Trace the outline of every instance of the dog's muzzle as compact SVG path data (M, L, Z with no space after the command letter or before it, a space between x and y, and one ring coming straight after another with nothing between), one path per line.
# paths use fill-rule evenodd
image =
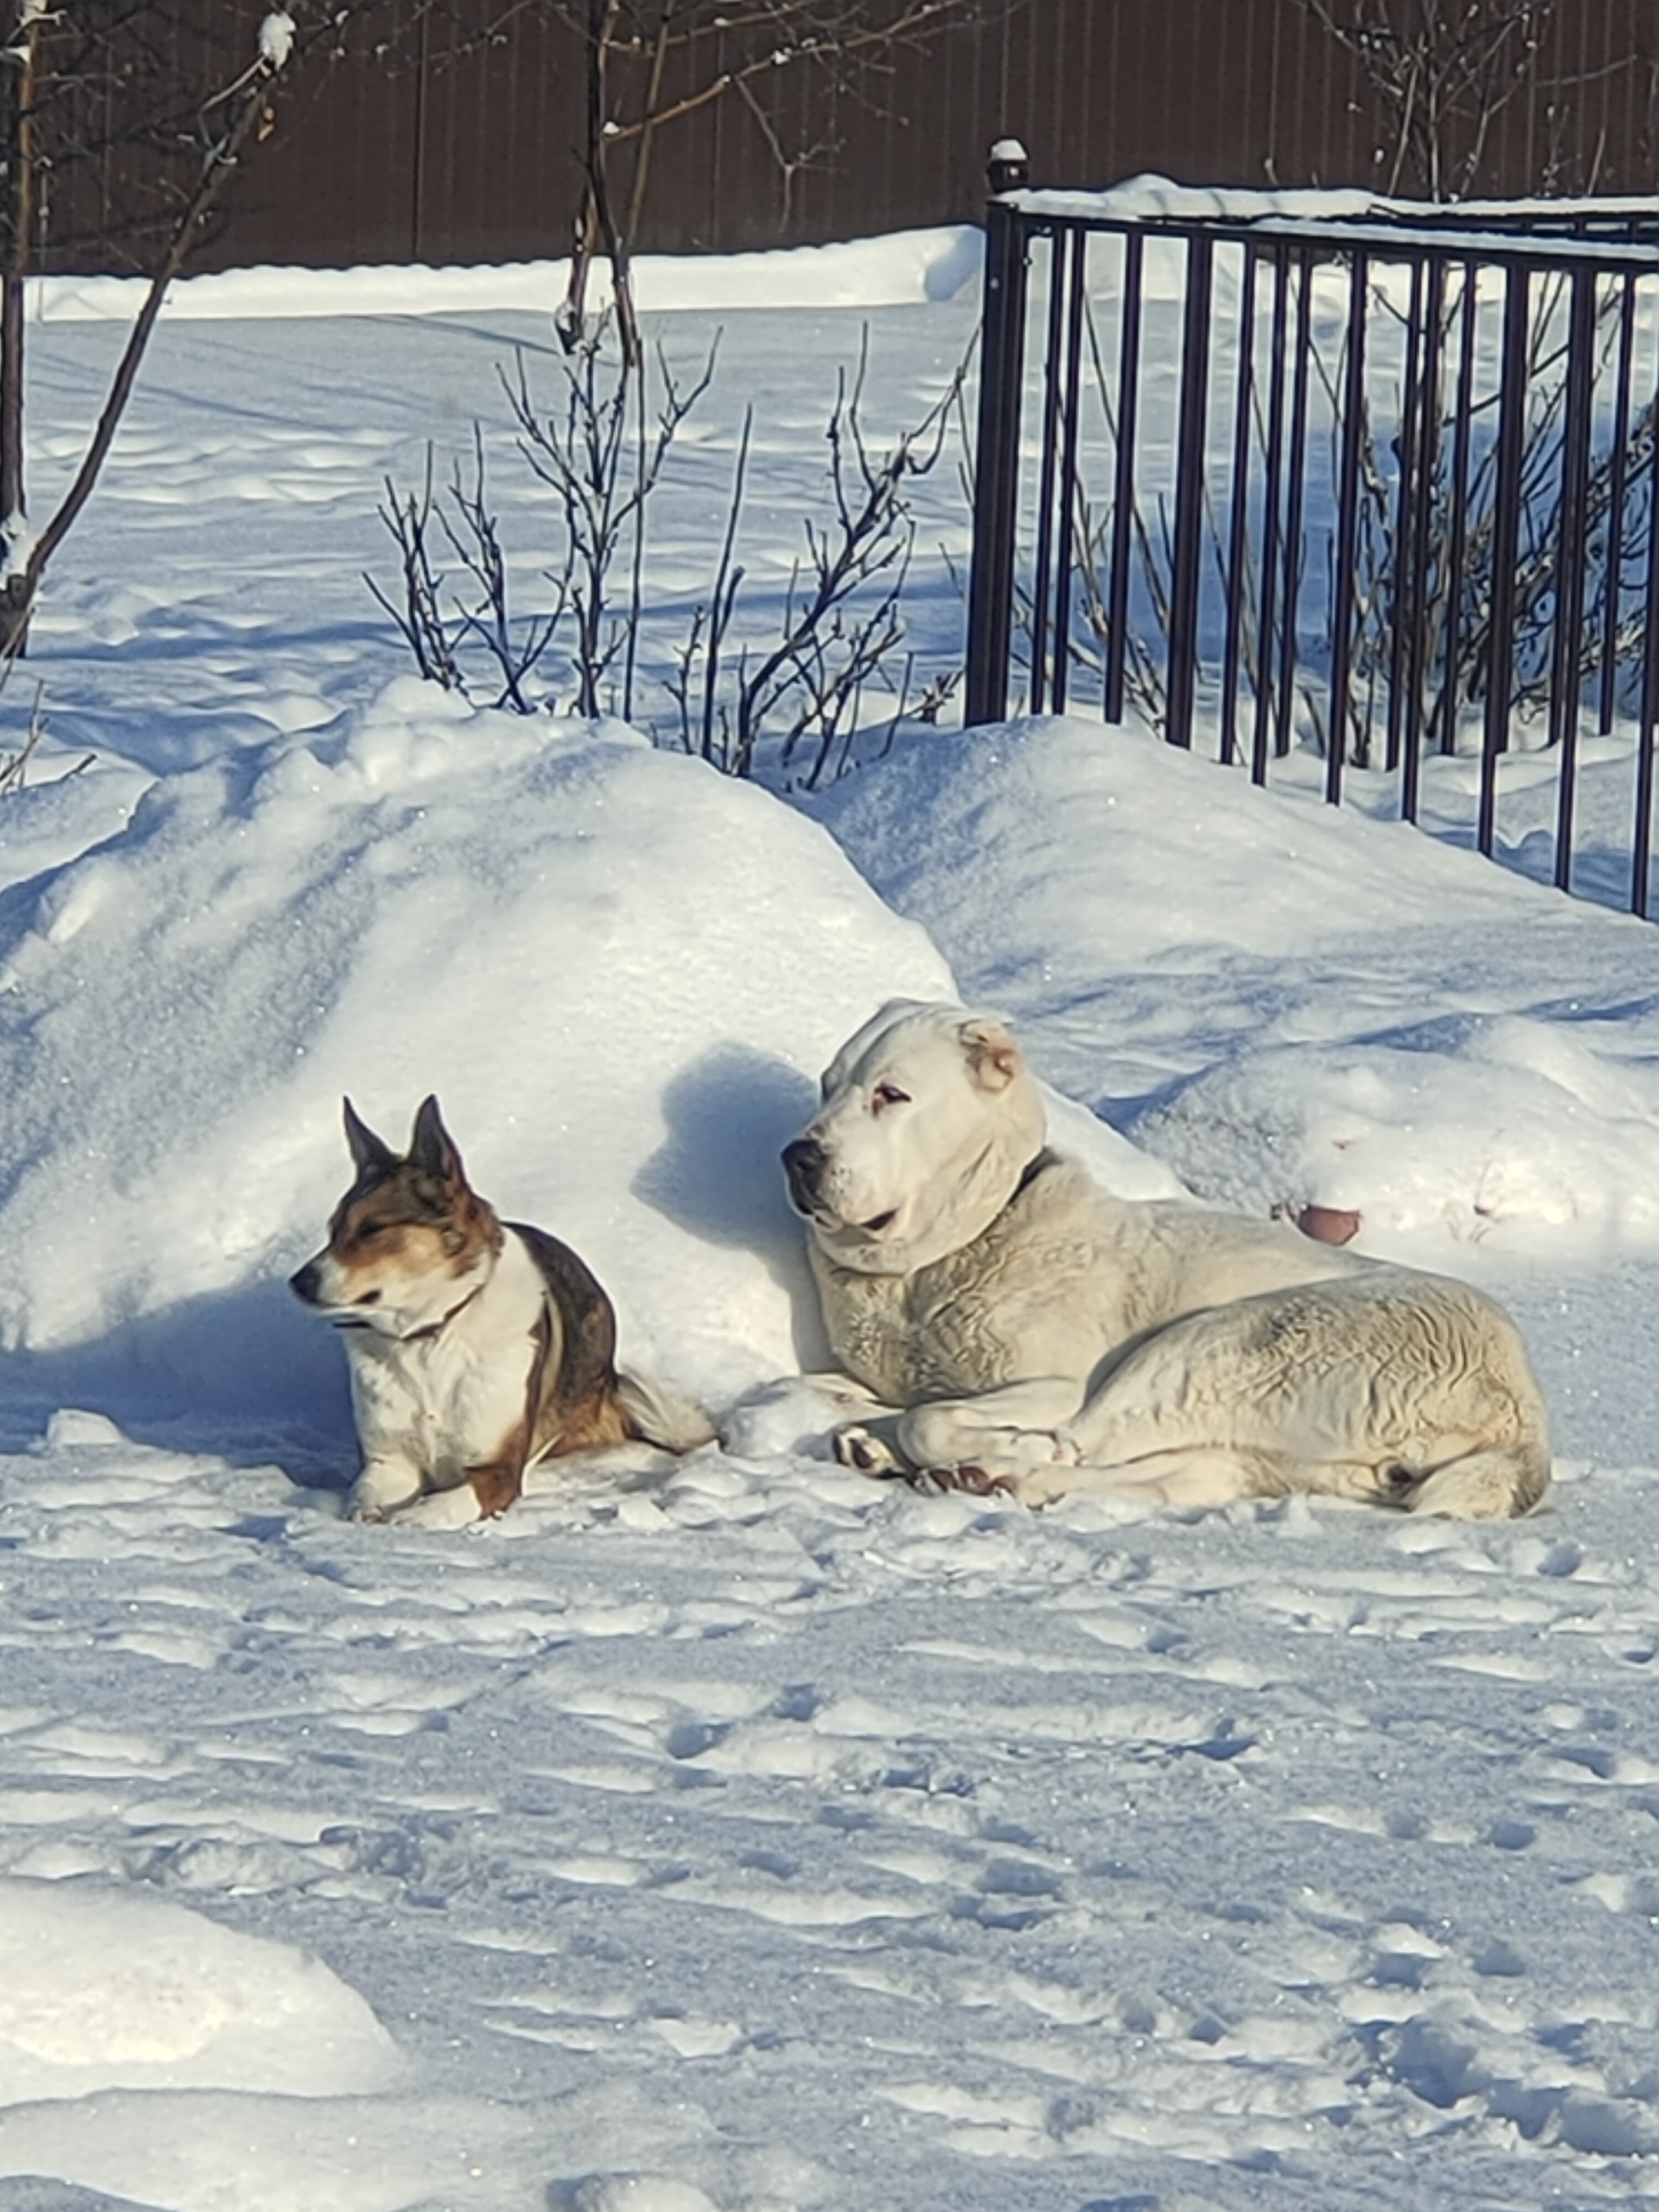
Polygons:
M794 1140L785 1147L781 1155L791 1202L798 1212L809 1217L818 1211L822 1180L829 1164L829 1154L820 1141L809 1136Z
M321 1275L318 1262L312 1260L298 1269L289 1280L289 1287L299 1299L309 1305L321 1304Z

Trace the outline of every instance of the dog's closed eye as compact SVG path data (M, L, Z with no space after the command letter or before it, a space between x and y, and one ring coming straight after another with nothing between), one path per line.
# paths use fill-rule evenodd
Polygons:
M887 1108L894 1105L911 1103L910 1095L891 1083L882 1083L876 1086L872 1095L873 1111L879 1114Z

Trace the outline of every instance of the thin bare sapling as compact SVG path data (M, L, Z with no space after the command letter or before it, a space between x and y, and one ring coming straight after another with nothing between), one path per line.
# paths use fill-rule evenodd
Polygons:
M468 671L476 664L488 671L494 694L489 703L529 715L540 707L533 675L556 634L568 600L568 578L556 572L543 572L552 588L552 607L521 617L512 611L509 567L488 493L482 432L474 425L471 480L456 462L444 505L434 493L432 448L428 446L421 492L400 493L389 476L378 516L399 550L400 591L396 599L370 574L364 580L407 642L422 677L470 699L477 695L478 681ZM465 581L451 585L448 569L441 565L446 547Z
M717 332L701 370L689 384L681 382L661 347L657 349L658 389L654 404L648 391L646 363L626 347L613 353L601 327L578 340L562 365L564 387L558 406L544 413L536 405L522 352L512 377L499 373L518 428L519 450L537 479L553 493L565 546L565 586L575 631L571 662L577 683L573 711L588 717L614 710L628 720L633 715L648 506L680 429L712 382L720 346Z
M904 713L912 662L900 658L906 633L901 610L918 529L911 491L939 461L965 371L959 366L945 391L918 423L882 450L870 442L861 414L869 350L866 329L853 377L842 369L826 430L830 514L804 522L804 550L791 564L775 636L762 643L736 640L740 603L749 573L737 558L753 425L751 410L744 417L721 548L709 594L696 609L668 689L677 709L682 747L737 777L753 775L762 741L775 747L779 769L815 788L849 753L869 685L881 685L894 702L889 721Z

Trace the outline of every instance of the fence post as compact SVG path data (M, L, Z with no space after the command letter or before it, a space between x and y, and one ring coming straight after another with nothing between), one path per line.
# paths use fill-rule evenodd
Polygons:
M1517 564L1523 492L1530 275L1528 264L1512 259L1506 270L1491 539L1491 575L1481 781L1477 823L1477 848L1485 857L1492 857L1496 831L1497 762L1508 747L1513 702Z
M988 203L965 683L964 721L969 726L1007 717L1010 664L1027 284L1026 243L1022 218L1000 194L1027 181L1028 167L1019 142L1004 140L994 147L989 173L993 195Z
M1124 718L1129 575L1135 517L1135 467L1142 313L1145 238L1142 231L1132 227L1124 233L1111 554L1104 660L1103 714L1108 724L1121 725Z
M1369 259L1363 250L1355 250L1351 259L1346 365L1339 431L1337 531L1332 588L1332 649L1325 772L1325 798L1332 804L1340 801L1350 717L1356 594L1355 564L1359 499L1361 450L1364 435L1365 362Z

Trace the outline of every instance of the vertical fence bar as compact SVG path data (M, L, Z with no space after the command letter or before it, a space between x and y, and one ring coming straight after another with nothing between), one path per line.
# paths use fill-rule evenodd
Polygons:
M1291 264L1287 247L1281 241L1274 246L1274 293L1270 338L1270 388L1263 500L1263 534L1260 604L1257 623L1258 658L1251 771L1253 783L1262 786L1267 781L1274 708L1274 595L1279 575L1281 478L1283 463L1286 402L1286 360Z
M979 405L976 430L972 562L970 569L964 719L970 725L1001 720L1007 715L1012 623L1027 283L1026 247L1022 220L1015 209L995 199L988 204Z
M1237 692L1243 652L1243 620L1246 599L1251 421L1254 391L1255 325L1257 253L1248 241L1243 248L1243 280L1241 283L1235 423L1232 456L1233 488L1225 581L1226 622L1221 691L1220 760L1231 766L1236 759Z
M1108 598L1108 634L1103 706L1103 719L1119 725L1123 720L1129 578L1135 489L1135 443L1138 429L1141 340L1143 306L1144 237L1138 230L1125 233L1122 304L1111 563Z
M1310 367L1313 256L1300 253L1296 327L1294 357L1282 582L1283 599L1274 750L1281 758L1289 752L1292 738L1294 680L1299 653L1298 623L1302 564L1302 531Z
M1395 534L1395 548L1389 658L1386 767L1393 774L1400 765L1408 672L1417 627L1414 591L1416 567L1416 459L1419 433L1420 391L1425 361L1424 302L1426 269L1422 259L1413 259L1405 334L1405 363L1398 438Z
M1490 858L1494 844L1498 760L1507 748L1513 684L1516 576L1522 497L1530 284L1530 272L1525 265L1511 261L1506 270L1486 680L1486 694L1478 830L1478 849Z
M1653 407L1649 480L1649 532L1644 635L1638 731L1635 818L1633 827L1630 905L1632 912L1646 918L1649 911L1649 886L1655 775L1655 723L1659 721L1659 385L1656 381Z
M1459 358L1448 494L1444 665L1440 747L1442 755L1455 754L1461 704L1460 658L1475 362L1478 314L1478 266L1472 257L1464 262Z
M1431 255L1427 266L1423 300L1422 365L1414 444L1415 478L1414 492L1412 558L1409 565L1409 617L1404 676L1405 709L1401 728L1402 760L1401 818L1415 823L1419 809L1431 559L1433 549L1435 486L1439 462L1446 307L1446 263L1439 253Z
M1029 711L1039 715L1046 710L1050 601L1049 591L1053 555L1055 481L1058 470L1067 240L1062 229L1048 226L1048 277L1049 293L1044 372L1041 448L1031 605L1031 668Z
M1193 232L1188 241L1183 346L1176 463L1175 521L1166 674L1166 742L1185 748L1191 747L1199 650L1198 607L1205 467L1214 244L1209 232Z
M1610 458L1609 502L1605 556L1605 583L1598 724L1599 734L1611 734L1616 715L1619 617L1621 613L1625 501L1627 491L1637 299L1637 272L1630 269L1624 276L1621 292L1612 439Z
M1071 226L1067 233L1067 320L1065 363L1064 445L1060 472L1060 501L1053 607L1053 624L1056 648L1052 687L1053 711L1063 714L1067 705L1081 404L1081 361L1087 278L1087 232L1080 226Z
M1338 461L1338 516L1332 607L1332 643L1325 784L1326 802L1335 804L1340 800L1348 727L1356 590L1354 568L1357 541L1360 452L1363 435L1367 295L1370 265L1367 253L1357 249L1351 257L1345 373Z
M1580 673L1584 640L1586 511L1592 436L1597 310L1596 277L1592 270L1579 269L1571 278L1566 410L1563 424L1560 494L1557 515L1556 601L1551 687L1551 741L1558 749L1559 778L1554 880L1558 889L1570 890L1580 704Z

